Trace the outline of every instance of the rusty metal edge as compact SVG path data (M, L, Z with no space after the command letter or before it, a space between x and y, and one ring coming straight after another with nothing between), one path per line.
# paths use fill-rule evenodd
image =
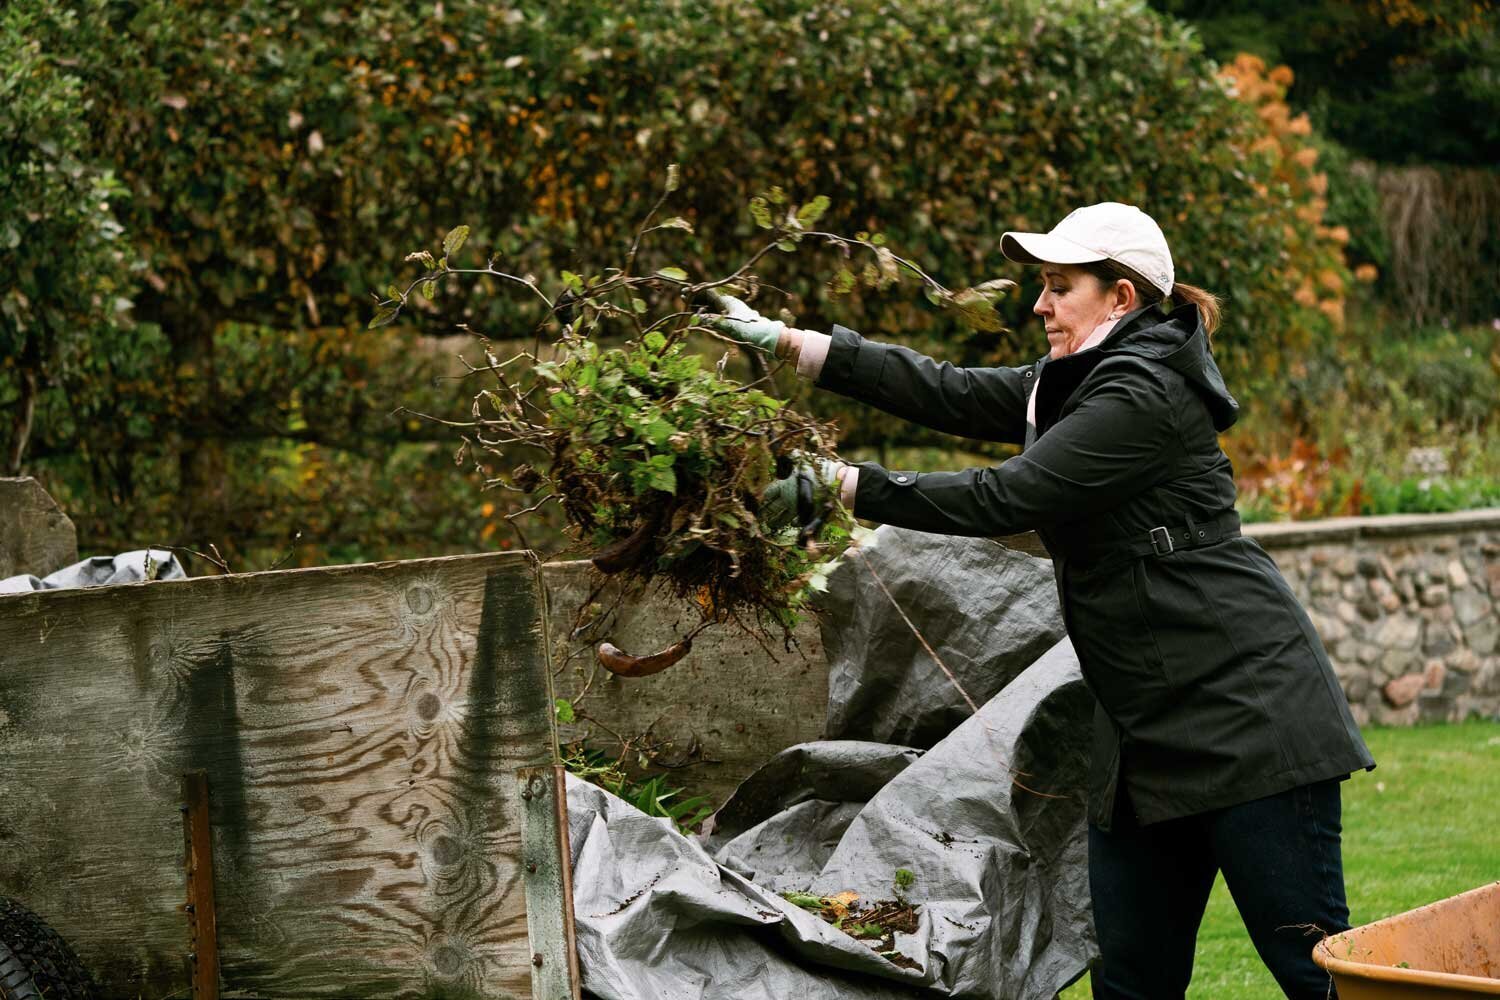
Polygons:
M562 882L564 931L570 979L573 991L573 1000L580 1000L581 979L579 975L573 895L570 832L567 808L566 789L566 772L563 765L557 764L553 765L554 778L554 797L557 828L557 842L559 855L563 862L560 867Z
M543 767L519 769L516 773L521 805L522 877L531 960L532 997L536 1000L580 1000L581 996L572 905L571 864L566 815L565 781L560 764Z
M187 900L183 908L188 920L190 950L188 956L193 997L197 1000L219 1000L219 966L211 828L209 816L209 789L207 771L197 770L182 774L184 840L184 866L187 884Z

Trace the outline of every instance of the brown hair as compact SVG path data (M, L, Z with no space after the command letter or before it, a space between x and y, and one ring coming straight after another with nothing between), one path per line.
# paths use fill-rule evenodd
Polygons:
M1129 280L1135 287L1139 301L1145 306L1161 304L1165 308L1170 308L1173 302L1192 304L1197 308L1207 333L1211 336L1218 327L1221 313L1219 299L1208 291L1179 281L1175 283L1169 300L1157 287L1132 269L1114 260L1107 259L1079 265L1083 270L1092 275L1105 287L1110 287L1119 279Z

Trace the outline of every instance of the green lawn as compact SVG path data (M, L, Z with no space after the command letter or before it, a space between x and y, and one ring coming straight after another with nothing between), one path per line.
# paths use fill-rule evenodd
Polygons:
M1397 729L1369 727L1364 734L1379 765L1374 772L1356 774L1344 787L1344 860L1352 923L1357 926L1500 879L1500 722L1472 720L1462 724ZM1197 1000L1258 1000L1282 995L1254 952L1221 879L1216 883L1200 933L1194 978L1188 996ZM1062 993L1062 1000L1085 1000L1092 995L1085 981Z

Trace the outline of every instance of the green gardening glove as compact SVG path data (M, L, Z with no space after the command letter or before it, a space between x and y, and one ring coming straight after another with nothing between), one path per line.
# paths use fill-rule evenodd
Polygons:
M772 482L762 494L759 518L762 527L769 533L773 534L788 526L805 526L803 521L814 517L821 511L830 493L838 488L840 471L846 466L835 460L798 454L793 456L795 467L790 475Z
M774 352L781 335L787 328L785 323L764 316L737 298L711 290L705 290L702 294L717 314L705 314L703 318L710 326L732 339L769 354Z

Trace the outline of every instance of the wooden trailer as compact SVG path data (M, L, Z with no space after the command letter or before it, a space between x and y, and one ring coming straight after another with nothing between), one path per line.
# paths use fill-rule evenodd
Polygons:
M563 775L556 758L545 602L538 567L527 552L286 571L0 597L0 890L43 916L73 946L107 997L430 997L561 1000L579 996Z

